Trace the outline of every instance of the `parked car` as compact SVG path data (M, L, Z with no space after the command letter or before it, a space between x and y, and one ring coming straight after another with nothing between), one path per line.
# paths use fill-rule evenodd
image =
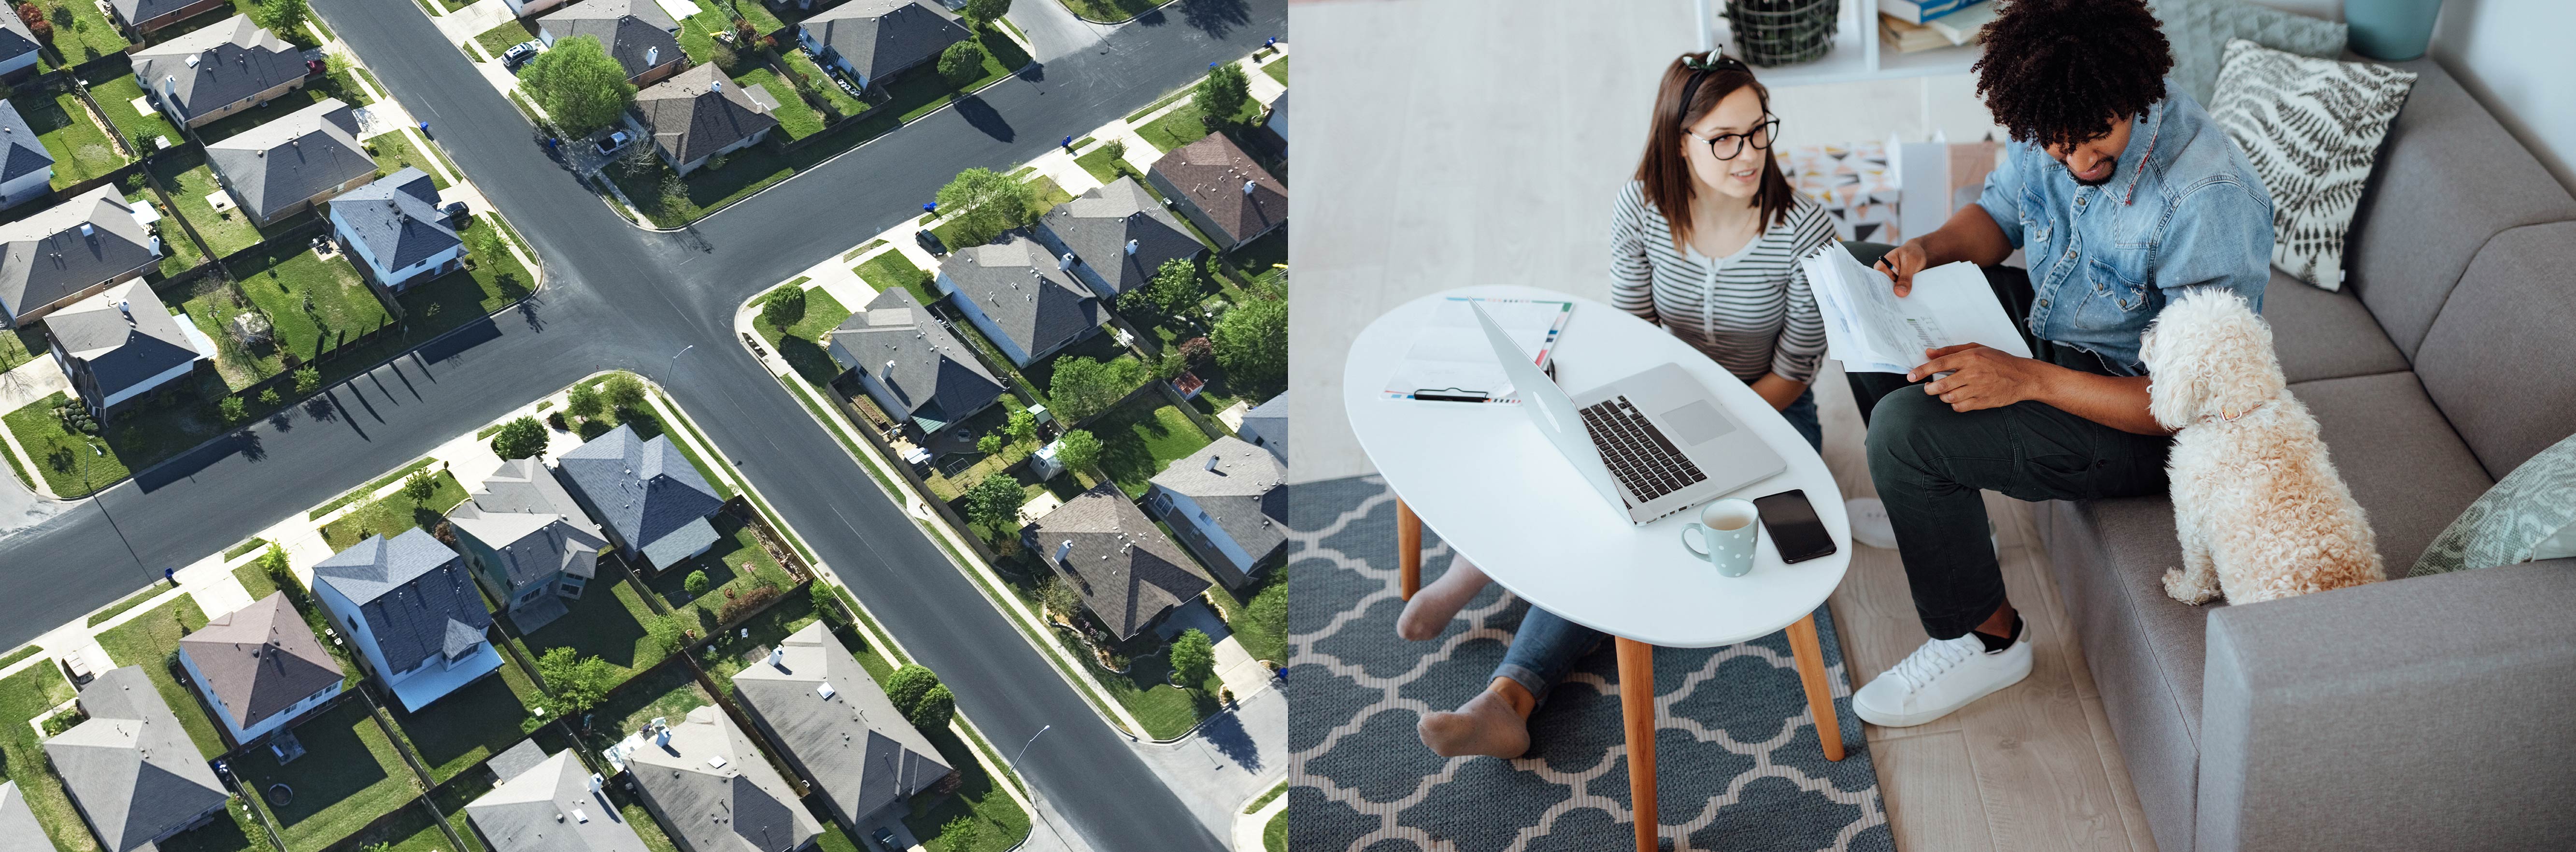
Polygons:
M598 141L597 148L600 154L605 155L613 154L630 142L629 134L622 130L612 132Z
M515 69L534 57L543 48L539 42L531 40L514 45L506 49L500 58L506 68Z
M469 216L468 206L463 201L454 201L445 205L443 209L444 214L454 223L461 223Z
M326 73L327 67L323 59L309 59L306 63L308 76L321 75Z
M947 249L937 236L929 230L923 229L916 232L916 240L921 247L936 257L943 257L948 253Z
M889 828L879 827L871 836L872 840L887 852L900 852L900 848L897 843L893 834Z
M860 90L846 78L834 74L832 78L839 88L852 97L857 98L861 96Z

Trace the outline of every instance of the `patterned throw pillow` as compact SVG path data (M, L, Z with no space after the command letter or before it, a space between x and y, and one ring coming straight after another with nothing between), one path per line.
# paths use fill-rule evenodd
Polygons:
M2576 436L2572 436L2539 453L2512 471L2465 511L2430 544L2408 576L2416 576L2576 555Z
M2418 75L2386 66L2311 58L2272 50L2241 38L2229 41L2209 111L2242 151L2267 187L2274 206L2275 244L2273 264L2288 274L2329 291L2340 289L2344 239L2388 126L2401 109Z

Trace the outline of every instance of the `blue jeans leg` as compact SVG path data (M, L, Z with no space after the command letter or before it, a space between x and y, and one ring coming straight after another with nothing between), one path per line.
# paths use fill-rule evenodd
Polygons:
M1822 435L1820 420L1814 392L1811 388L1805 391L1789 406L1781 411L1782 415L1817 451L1821 452Z

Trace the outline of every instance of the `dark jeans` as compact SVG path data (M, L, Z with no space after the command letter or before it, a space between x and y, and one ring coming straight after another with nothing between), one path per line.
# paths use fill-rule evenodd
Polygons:
M2006 595L1980 489L2027 501L2134 496L2166 492L2169 436L2129 434L2033 401L1963 413L1911 385L1901 373L1848 373L1848 379L1867 429L1866 448L1871 474L1890 517L1918 615L1932 639L1964 636L2003 605ZM2027 317L2034 290L2024 270L2007 267L1986 267L1987 281L2012 316ZM2030 337L2026 325L2017 323L2036 358L2083 372L2109 374L2095 355ZM1891 247L1853 242L1849 246L1862 264L1872 264Z

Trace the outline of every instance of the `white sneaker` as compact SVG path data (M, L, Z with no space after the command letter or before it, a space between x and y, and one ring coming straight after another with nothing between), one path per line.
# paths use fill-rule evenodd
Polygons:
M1883 502L1876 498L1855 498L1846 501L1846 508L1851 534L1858 544L1881 549L1895 549L1896 545L1891 524Z
M1862 720L1884 727L1908 727L1931 722L1992 693L2019 682L2030 674L2032 653L2027 623L2020 638L2002 651L1987 652L1974 632L1954 639L1928 641L1913 654L1857 691L1853 697L1853 709Z

